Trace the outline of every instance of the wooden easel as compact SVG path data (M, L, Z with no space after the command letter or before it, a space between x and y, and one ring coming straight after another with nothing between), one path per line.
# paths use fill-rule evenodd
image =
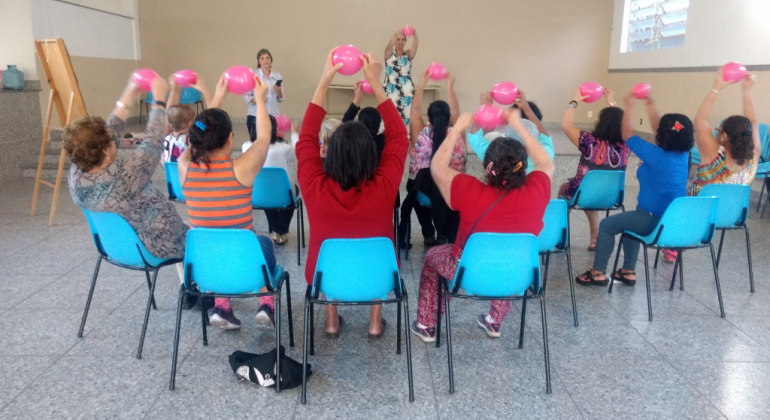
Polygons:
M44 185L54 189L49 221L49 226L53 226L61 187L63 171L66 158L66 153L63 147L60 154L57 175L54 184L41 179L49 136L51 130L60 130L78 117L87 115L84 103L69 55L63 40L59 38L51 39L35 40L36 48L50 88L50 93L45 124L44 128L32 203L31 216L35 215L40 185ZM54 106L56 106L61 127L51 127L51 121ZM67 107L65 108L61 98L68 98Z

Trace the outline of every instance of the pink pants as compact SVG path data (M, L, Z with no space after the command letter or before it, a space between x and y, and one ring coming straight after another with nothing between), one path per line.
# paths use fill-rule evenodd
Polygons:
M440 276L450 280L454 278L456 270L456 262L452 254L453 244L449 244L434 247L427 252L420 278L418 305L418 323L428 327L433 327L437 324L438 284ZM495 323L502 323L511 308L511 303L507 300L492 300L489 314ZM445 308L442 304L442 316Z

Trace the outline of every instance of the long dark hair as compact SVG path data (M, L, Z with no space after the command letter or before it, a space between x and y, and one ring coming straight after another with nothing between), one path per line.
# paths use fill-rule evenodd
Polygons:
M432 152L431 156L434 156L446 137L448 131L449 121L451 113L450 108L447 102L440 100L432 102L428 110L428 116L432 129Z
M753 159L754 155L753 132L752 124L748 118L736 115L726 118L720 126L720 130L724 132L727 136L730 144L730 153L733 159L737 164L742 166L745 162Z
M384 138L378 134L382 120L381 116L376 108L368 107L361 110L358 116L358 121L368 129L377 148L378 161L384 149Z
M623 139L621 129L624 112L620 107L611 106L603 109L600 113L599 118L592 133L595 138L607 141L614 144L619 144L623 142Z
M361 190L361 184L373 180L378 166L378 160L376 146L368 128L359 122L351 121L343 124L336 129L330 139L324 164L324 169L327 175L334 181L338 183L343 191L347 191L355 187L357 192Z
M227 142L232 132L232 124L228 114L223 110L215 108L211 108L203 111L198 115L190 129L189 134L189 139L192 150L192 162L209 164L208 152L222 148Z

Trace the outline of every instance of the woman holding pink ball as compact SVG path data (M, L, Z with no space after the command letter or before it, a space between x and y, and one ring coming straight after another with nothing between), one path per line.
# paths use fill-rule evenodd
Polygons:
M385 91L389 98L392 99L406 125L409 126L412 100L414 93L415 87L411 77L411 63L416 54L418 46L418 36L414 28L408 27L400 29L393 35L386 48L384 56L385 58L385 76L384 85ZM405 50L406 38L405 32L410 33L413 38L411 49Z
M269 50L263 48L257 53L258 67L255 73L258 77L269 85L265 104L268 114L275 117L279 116L279 109L278 104L284 101L284 96L282 86L282 77L279 73L272 70L273 59ZM248 105L247 124L251 142L255 141L256 137L256 112L257 102L254 97L253 92L250 91L243 96L245 101Z

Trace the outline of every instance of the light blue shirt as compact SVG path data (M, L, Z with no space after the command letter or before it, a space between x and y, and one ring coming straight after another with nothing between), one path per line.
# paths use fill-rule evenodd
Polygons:
M264 81L269 85L266 95L266 100L265 104L268 114L276 117L279 113L278 103L282 102L285 98L285 92L283 98L278 98L276 93L273 88L278 80L282 80L282 76L278 72L272 71L269 77L266 77L260 67L255 73ZM256 104L250 102L254 97L253 91L251 91L244 95L243 94L244 100L248 105L248 110L247 115L252 116L256 116ZM282 92L284 87L281 84Z
M482 129L475 133L469 133L467 137L468 142L472 149L481 160L484 160L485 153L488 147L491 142L484 137ZM554 156L554 148L552 138L541 133L540 132L537 138L551 159L553 160ZM527 159L527 168L526 173L528 174L534 170L534 164L529 156Z

